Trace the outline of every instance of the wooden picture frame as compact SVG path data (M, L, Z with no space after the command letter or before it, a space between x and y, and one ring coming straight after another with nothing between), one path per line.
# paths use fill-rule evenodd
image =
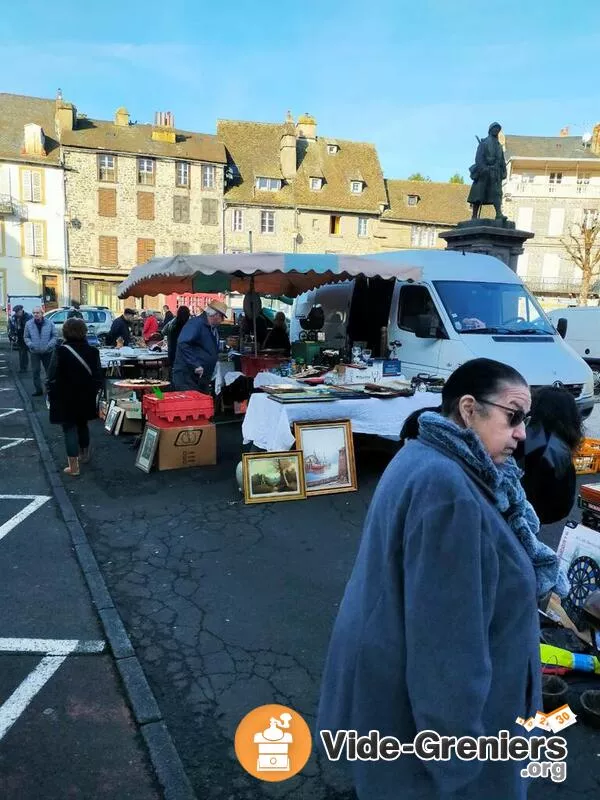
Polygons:
M118 406L116 406L117 412L116 410L117 417L116 415L116 420L113 428L112 435L116 436L120 435L122 426L125 418L125 409Z
M242 464L244 496L246 504L269 502L276 502L306 499L306 492L304 476L304 467L302 453L298 451L285 451L281 452L259 452L242 454Z
M153 465L160 438L160 429L148 424L147 424L142 435L140 444L136 458L135 466L145 472L150 473Z
M119 414L118 413L119 409L116 405L116 401L112 399L109 404L104 422L104 428L109 434L113 433Z
M351 424L350 420L329 420L320 422L294 422L294 434L297 449L303 452L305 482L307 497L316 495L355 491L358 489Z

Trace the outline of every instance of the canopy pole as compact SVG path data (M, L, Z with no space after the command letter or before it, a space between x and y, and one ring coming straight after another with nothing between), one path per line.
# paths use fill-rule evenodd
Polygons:
M254 354L256 358L258 353L257 340L257 330L256 317L256 313L253 313L253 319L254 341ZM250 279L250 290L251 294L254 294L254 275L252 275Z

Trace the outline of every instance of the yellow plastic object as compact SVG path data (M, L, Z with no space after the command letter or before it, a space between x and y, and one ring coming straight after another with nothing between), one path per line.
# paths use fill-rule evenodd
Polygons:
M597 657L589 655L574 653L562 648L546 644L540 644L540 654L542 663L551 666L561 666L569 669L600 674L600 662Z

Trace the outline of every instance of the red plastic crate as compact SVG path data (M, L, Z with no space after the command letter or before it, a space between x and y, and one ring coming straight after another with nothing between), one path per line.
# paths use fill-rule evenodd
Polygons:
M145 394L143 398L143 411L149 420L160 420L179 425L183 422L197 422L211 419L214 414L214 403L211 396L196 391L186 391L165 393L162 399L152 394Z
M243 355L241 358L242 373L249 378L254 378L260 371L267 371L276 367L285 362L289 362L289 358L274 356L253 356Z

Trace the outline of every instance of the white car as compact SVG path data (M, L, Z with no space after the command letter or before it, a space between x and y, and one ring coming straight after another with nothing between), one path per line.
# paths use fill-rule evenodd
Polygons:
M82 305L79 309L87 326L89 335L95 336L109 333L115 315L107 307ZM70 307L65 307L48 312L45 317L59 328L66 320Z

